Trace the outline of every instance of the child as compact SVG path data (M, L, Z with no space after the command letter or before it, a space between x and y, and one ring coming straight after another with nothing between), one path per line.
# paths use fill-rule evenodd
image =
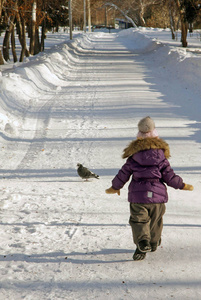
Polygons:
M193 190L193 186L184 183L181 177L175 174L169 163L168 159L170 156L169 146L166 142L158 137L154 122L150 117L144 117L138 124L139 131L137 136L137 140L132 141L124 151L122 158L128 158L126 162L112 181L112 187L106 190L106 193L120 195L120 190L132 175L132 179L128 188L128 200L130 203L130 215L129 224L131 225L134 243L136 244L136 250L133 256L133 260L143 260L145 257L147 252L155 251L161 242L161 235L163 227L163 216L165 212L165 204L168 200L167 188L164 183L176 189Z

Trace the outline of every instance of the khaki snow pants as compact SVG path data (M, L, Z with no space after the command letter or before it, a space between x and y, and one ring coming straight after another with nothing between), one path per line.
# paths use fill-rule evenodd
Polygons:
M166 208L164 203L156 204L140 204L130 203L130 215L129 224L131 225L133 237L133 241L137 246L139 242L143 240L147 240L151 243L157 243L161 237L161 235L163 227L163 216L165 212Z

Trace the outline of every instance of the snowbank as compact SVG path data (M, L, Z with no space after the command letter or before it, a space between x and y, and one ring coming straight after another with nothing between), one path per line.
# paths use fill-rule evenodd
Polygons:
M117 39L121 41L122 43L127 49L136 53L143 53L153 51L157 49L161 46L161 43L158 41L153 40L146 36L140 29L135 29L131 28L126 30L123 31L123 30L117 35Z

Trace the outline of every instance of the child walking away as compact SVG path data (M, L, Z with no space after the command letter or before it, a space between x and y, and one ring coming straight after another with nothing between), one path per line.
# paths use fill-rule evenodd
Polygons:
M161 235L163 227L163 216L165 212L165 204L168 200L167 188L165 184L176 189L185 190L193 190L193 185L185 184L180 176L176 175L170 165L168 159L170 156L169 146L164 140L158 137L154 122L150 117L146 117L139 121L138 126L139 131L136 140L132 141L124 150L122 157L128 159L122 167L112 181L112 186L106 190L106 193L120 195L120 190L132 175L132 178L128 188L128 200L130 203L130 216L129 223L132 229L133 240L136 245L136 249L133 256L133 260L143 260L145 257L147 252L155 251L161 242Z

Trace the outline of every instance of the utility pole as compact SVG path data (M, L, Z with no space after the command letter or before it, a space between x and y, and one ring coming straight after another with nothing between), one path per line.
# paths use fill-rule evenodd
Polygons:
M86 0L82 0L84 1L84 24L83 28L85 33L86 33Z
M105 28L107 28L107 6L105 6Z
M90 0L88 0L88 32L91 32L91 11L90 4Z
M72 36L72 11L71 0L68 1L68 6L69 20L70 34L70 39L71 41L73 37Z

